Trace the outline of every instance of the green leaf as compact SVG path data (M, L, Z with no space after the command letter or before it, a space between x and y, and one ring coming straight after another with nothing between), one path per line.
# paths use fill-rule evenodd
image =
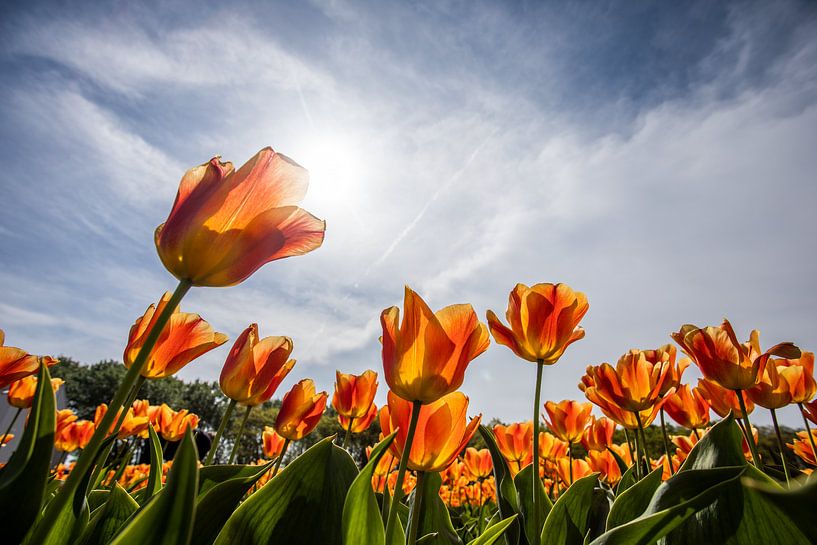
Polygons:
M712 500L663 538L662 543L667 544L698 543L716 543L726 545L736 545L748 543L761 543L765 545L804 545L811 542L793 520L780 508L769 501L755 489L742 485L741 480L736 478L731 480L718 488ZM671 479L666 490L658 489L648 512L670 508L679 502L673 489L677 486ZM767 486L776 486L773 480L764 475L753 466L744 465L742 474L743 478L750 478Z
M616 488L616 494L619 495L634 485L638 482L636 474L636 466L632 464L622 475L622 477L619 481Z
M329 437L317 443L287 466L263 487L240 505L233 513L216 539L216 544L266 545L272 543L292 545L306 544L341 545L343 504L348 490L358 473L356 465L347 452L331 444L334 437Z
M609 530L628 522L640 516L647 508L657 488L661 485L662 479L663 467L659 467L647 476L637 483L619 494L614 502L607 520L606 528Z
M166 486L129 519L110 545L128 545L149 543L153 545L183 545L190 542L194 522L196 495L198 487L198 456L191 430L188 429L181 442L168 475Z
M103 506L107 500L110 494L110 490L104 489L97 489L99 490L94 490L89 493L87 501L90 511L93 512L98 508Z
M160 491L163 485L162 481L163 473L163 453L160 441L158 435L150 423L148 426L149 435L150 457L150 467L147 485L142 491L140 497L140 504L144 505L151 497Z
M439 492L442 482L439 472L425 473L424 480L418 536L436 532L436 537L427 542L431 545L462 545L462 542L453 526L447 506L440 497Z
M731 414L713 426L692 449L679 471L694 469L709 469L719 467L730 467L747 465L742 448L742 433Z
M481 424L478 429L490 452L493 464L493 469L497 490L497 504L502 520L520 514L520 510L517 499L517 491L510 470L504 457L501 453L491 430ZM528 545L520 520L515 518L504 534L506 545Z
M517 492L517 499L524 527L525 535L529 543L534 543L536 535L541 535L545 520L553 506L551 501L547 496L543 485L541 479L537 479L539 496L537 505L539 512L539 526L537 529L533 514L533 463L522 469L515 477L514 481Z
M594 497L594 490L598 485L597 473L575 481L559 498L549 513L542 532L541 545L583 545L585 536L590 528L590 514L593 507Z
M742 484L746 488L751 489L772 504L782 509L795 525L807 535L812 536L817 536L817 518L815 514L815 506L817 506L817 482L808 482L801 487L788 490L783 490L776 486L765 484L755 480L745 479Z
M114 483L114 487L103 506L93 513L88 524L83 531L75 545L103 545L110 541L130 516L139 508L138 504L118 483Z
M200 468L199 475L199 489L197 495L200 498L207 493L213 488L222 483L235 479L242 479L251 477L257 474L259 466L253 465L213 465ZM269 463L274 464L274 461Z
M372 480L376 466L393 441L397 432L393 432L374 447L370 455L369 461L354 480L345 498L342 516L342 541L344 545L354 545L362 543L374 545L385 545L385 531L383 519L372 486Z
M273 467L273 461L261 466L247 466L247 469L253 469L254 473L248 475L238 472L238 476L223 481L208 487L204 493L200 493L197 498L195 521L191 543L208 545L213 542L227 520L250 488L265 474Z
M485 531L478 537L468 543L468 545L491 545L496 542L496 541L516 519L518 515L511 515L513 516L501 520L485 529Z
M658 487L664 489L658 493L657 497L667 495L666 503L671 504L668 508L656 511L658 505L648 505L648 512L635 519L616 526L593 541L590 545L648 545L652 544L689 518L697 511L709 504L722 488L737 480L744 471L743 467L691 470L676 475Z
M7 463L0 471L0 525L3 529L3 537L10 543L19 543L37 518L43 505L49 478L50 464L54 442L56 411L55 397L47 367L41 362L38 374L38 382L29 417L19 444Z

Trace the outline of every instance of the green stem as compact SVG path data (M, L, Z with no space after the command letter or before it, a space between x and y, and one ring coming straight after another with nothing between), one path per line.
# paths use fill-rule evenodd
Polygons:
M696 437L696 441L700 441L701 437L699 432L697 428L693 428L693 430L692 430Z
M414 500L412 506L408 532L407 533L407 545L415 545L416 543L422 507L422 501L426 479L424 471L417 471L417 479L414 491Z
M571 486L573 483L573 461L572 446L572 442L568 442L568 446L569 468L569 479L570 481L568 486Z
M350 438L352 432L351 432L354 419L354 418L350 417L349 419L349 423L347 427L344 439L342 446L345 449L347 445Z
M662 432L663 444L666 458L669 466L671 470L671 474L675 474L675 470L672 462L672 458L670 453L669 442L667 433L666 429L664 411L662 407L660 410L660 421Z
M405 444L403 450L398 468L398 473L394 492L385 530L386 542L391 544L396 521L397 512L399 503L402 498L402 486L413 441L422 405L420 401L414 401L412 408L411 418Z
M192 286L191 281L181 280L164 309L158 317L154 326L149 333L133 364L128 369L124 378L112 400L107 411L85 449L83 449L73 469L54 498L47 506L40 523L31 537L31 543L43 542L48 536L57 531L56 519L69 502L73 501L75 494L84 477L91 468L110 427L113 423L118 410L123 404L141 373L143 367L175 309ZM77 512L73 516L80 516ZM65 525L58 528L64 529Z
M779 447L780 455L781 459L781 463L783 467L787 485L791 486L790 485L790 477L786 461L784 445L778 422L775 409L770 409Z
M247 422L251 411L253 408L253 406L247 406L245 414L243 418L238 432L236 436L234 444L229 459L228 464L233 464L239 448L240 440L242 436Z
M800 409L804 424L807 437L808 436L812 450L815 460L817 460L817 448L815 445L814 437L812 436L808 420L806 416L805 410L802 403L798 403L798 406Z
M0 441L0 446L2 446L5 442L6 437L8 436L23 408L18 408L11 422L7 428Z
M480 505L479 509L478 530L478 536L482 534L483 528L483 509L484 505L483 498L482 481L478 479L479 493L479 501L478 499Z
M539 435L540 407L541 386L544 364L542 359L537 360L537 374L535 388L533 415L533 447L532 490L533 494L532 501L534 528L534 543L530 545L539 545L541 539L540 534L544 522L540 520L538 503L539 463Z
M206 458L204 465L212 465L216 453L217 447L235 407L237 402L235 400L231 399L223 415L212 444Z
M762 471L763 469L763 465L758 453L757 446L754 440L751 423L750 422L743 395L742 390L735 390L737 395L746 425L746 435L748 443L749 444L755 466Z
M641 436L641 447L644 457L646 464L646 469L647 473L645 475L650 473L652 470L652 465L651 460L647 451L647 442L642 421L641 420L639 411L634 411L638 425Z
M639 480L642 478L641 471L642 468L641 463L641 447L640 449L641 440L637 428L634 432L634 452L631 448L631 456L634 461L636 470L636 479Z
M623 428L628 447L631 457L632 457L634 452L634 448L632 440L631 440L629 432L627 428ZM637 457L637 452L636 455Z
M109 434L109 436L113 436L117 435L127 415L128 409L132 406L133 402L137 396L139 391L146 380L146 377L139 375L136 380L123 405L121 411L119 411L118 418L114 427Z
M290 439L285 439L284 444L274 467L271 477L274 477L277 473L280 467L282 461L290 443Z

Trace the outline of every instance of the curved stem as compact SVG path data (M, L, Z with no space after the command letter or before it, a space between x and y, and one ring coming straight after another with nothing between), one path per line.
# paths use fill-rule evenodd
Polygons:
M798 408L799 406L802 415L806 433L807 437L808 436L812 450L815 460L817 460L817 448L815 444L814 438L811 432L808 420L802 403L798 403Z
M229 459L228 464L233 464L239 448L240 440L242 436L248 419L253 406L247 406L247 408L243 418L238 432L236 436L234 444Z
M763 465L758 453L757 446L754 440L752 429L745 403L742 390L735 390L737 395L746 425L746 436L753 458L754 464L758 469L763 470Z
M540 520L539 512L538 499L539 465L539 423L540 419L539 412L542 376L544 367L543 360L539 359L537 362L537 372L534 397L533 420L533 467L531 472L533 481L532 492L533 490L532 505L535 532L533 545L539 545L541 539L540 534L544 522Z
M386 542L391 544L396 521L397 511L399 503L402 497L402 486L415 433L421 407L421 402L414 400L412 408L412 413L405 443L398 467L398 473L394 492L385 530Z
M91 468L110 427L113 423L119 409L127 398L139 376L149 356L171 316L192 285L189 280L181 280L163 311L157 318L136 358L128 370L107 411L89 442L79 456L73 469L54 498L46 508L43 518L48 521L55 522L54 517L61 512L73 497L85 475ZM56 530L54 524L39 524L31 539L32 544L39 542Z
M217 431L209 451L204 465L212 465L219 442L225 430L227 424L237 403L235 400L231 399L222 417Z
M6 438L9 434L21 412L23 408L18 408L11 422L0 440L0 447L5 443Z
M662 432L663 443L666 459L671 470L671 474L675 474L675 470L672 462L672 458L670 453L668 436L666 429L664 412L663 407L660 410L660 421Z
M646 438L642 421L639 412L635 411L634 413L638 424L639 430L641 437L641 447L644 457L646 463L646 467L647 473L652 472L652 465L651 460L647 451Z
M784 443L782 437L778 423L775 409L770 409L775 430L777 438L779 450L780 451L781 463L783 467L786 480L787 483L790 487L790 477L785 457Z
M422 507L422 501L426 479L425 480L426 473L423 471L417 471L417 479L414 491L414 500L412 506L408 532L407 545L415 545L416 543Z
M280 467L282 461L290 443L290 439L286 439L283 446L275 465L271 477L274 477L277 473Z
M352 432L351 432L354 419L355 418L351 417L349 419L349 423L347 427L344 439L342 446L345 449L347 445L350 438Z

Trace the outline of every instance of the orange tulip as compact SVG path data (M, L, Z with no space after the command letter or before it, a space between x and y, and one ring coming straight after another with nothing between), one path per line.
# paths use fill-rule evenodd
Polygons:
M78 416L70 409L56 410L55 431L55 442L65 431L65 429L78 419Z
M187 171L181 181L175 202L166 222L156 229L155 241L159 256L168 271L181 281L187 281L196 286L230 286L242 282L263 265L271 261L307 253L321 246L324 238L325 222L296 206L305 196L308 184L308 172L289 158L265 147L236 172L231 162L221 163L219 156Z
M689 429L699 429L707 427L710 421L709 411L710 406L698 388L691 389L688 385L684 384L679 386L675 392L668 396L663 406L667 414L680 425Z
M802 352L800 359L785 359L773 360L776 365L778 374L784 378L790 389L791 403L804 403L810 401L817 392L817 382L814 377L814 353L810 352Z
M85 448L92 436L95 430L95 426L93 422L86 420L80 421L73 421L61 427L55 435L55 449L65 452L72 452L75 450Z
M230 399L248 406L256 406L270 399L280 384L295 364L295 360L288 359L294 346L290 337L272 336L259 339L258 326L254 322L242 332L229 353L221 373L219 382L223 393Z
M568 450L569 446L568 442L559 439L549 432L539 432L539 453L541 458L545 460L553 461L561 457L568 455Z
M737 395L734 391L721 387L718 383L705 379L699 379L696 389L705 400L707 401L714 412L723 418L727 416L730 411L734 411L735 416L739 418L743 416L739 401ZM750 397L745 397L746 410L750 415L754 409L754 404Z
M159 430L160 435L167 441L174 442L181 441L188 429L193 430L198 426L199 420L199 416L184 409L177 412L173 411L171 420L165 423Z
M588 375L583 375L582 381L579 385L579 389L583 391L587 399L600 408L604 415L623 427L630 430L635 430L639 429L639 424L634 412L625 410L598 393L597 389L594 385L593 378ZM638 412L639 417L643 426L649 426L656 417L666 398L662 398L653 407Z
M802 460L807 464L817 467L817 461L806 431L799 431L792 443L788 443L786 446L790 449ZM811 430L812 439L817 444L817 430Z
M817 399L810 402L805 402L802 404L803 412L804 416L813 423L817 426Z
M280 409L276 418L275 430L278 434L291 441L299 440L308 434L317 426L324 411L328 395L325 391L317 394L313 381L305 378L293 386L291 390L284 395Z
M377 416L378 412L376 405L373 402L370 406L368 413L361 417L351 420L352 424L351 433L361 433L367 430ZM347 430L349 429L350 419L342 415L338 414L338 422L342 429Z
M30 408L32 404L34 396L36 392L37 380L36 376L30 375L14 382L9 386L8 397L8 401L10 405L21 409ZM63 379L55 378L51 380L52 389L56 393L64 382Z
M273 427L265 426L262 435L262 439L264 456L268 459L273 459L281 455L286 439L278 434Z
M662 397L667 394L670 390L679 386L681 378L685 370L690 365L691 360L687 358L676 361L677 351L673 345L668 344L654 350L646 350L642 351L648 362L654 365L665 362L668 366L668 370L658 394Z
M462 384L468 364L487 349L489 342L487 328L479 322L473 308L468 304L451 305L433 313L420 296L406 286L404 300L404 318L399 324L400 312L396 306L386 309L381 313L382 337L382 356L386 381L391 391L407 401L418 401L424 404L431 403L456 390Z
M533 362L540 361L546 365L555 364L570 344L584 337L584 330L577 326L589 308L586 296L580 292L575 292L565 284L556 284L544 283L529 287L523 284L517 284L510 294L506 318L511 327L506 327L497 317L493 311L486 312L490 330L497 343L507 346L520 358Z
M336 371L335 389L332 404L339 416L356 419L369 414L377 389L377 374L372 370L367 370L360 375L347 374Z
M545 420L552 433L558 438L571 444L577 442L581 437L585 427L590 421L592 409L592 404L571 400L563 400L557 403L551 401L545 402L545 409L548 416Z
M384 452L374 470L374 474L380 476L384 476L388 475L398 462L389 451ZM365 450L367 460L370 459L373 448L372 446L367 446Z
M476 431L481 419L481 414L466 424L466 414L468 406L468 397L460 392L453 392L432 403L421 406L415 436L408 458L408 468L417 471L440 471L448 466L465 447ZM405 446L413 404L389 391L387 405L380 409L380 421L382 432L386 436L397 429L397 434L390 448L395 458L400 458Z
M532 448L533 426L531 422L523 422L521 423L514 423L508 426L497 424L493 429L497 444L500 451L509 463L512 473L516 473L524 467L532 462Z
M475 480L485 479L491 475L493 470L493 465L491 455L489 449L484 449L478 450L472 447L468 447L465 452L463 459L464 466L470 476L472 481Z
M118 439L123 439L127 437L136 436L147 437L148 432L147 427L150 421L149 416L137 416L131 406L127 411L117 434ZM103 403L96 408L93 422L95 427L99 427L103 418L107 412L108 408L107 404ZM117 412L117 421L121 415L122 408ZM111 424L111 430L112 430L115 424Z
M556 461L556 474L563 483L568 486L577 480L592 474L594 471L586 461L580 458L571 460L567 457L563 457ZM572 466L572 480L571 477L571 464Z
M610 485L614 485L620 480L622 476L620 468L614 456L608 450L592 450L588 452L587 463L592 472L600 472L603 481Z
M665 379L670 369L669 352L652 351L659 356L656 362L648 361L645 353L634 349L620 357L615 367L603 362L600 366L589 366L586 373L591 376L597 393L624 410L635 412L646 410L652 407L658 402Z
M692 449L699 440L697 435L693 432L688 435L673 436L671 440L676 446L676 454L675 458L680 462L674 467L679 467L681 462L685 461Z
M39 369L39 361L41 361L48 367L55 365L59 361L49 356L43 356L39 358L15 347L4 346L5 336L3 330L0 330L0 389L7 387L12 383L25 377L36 374Z
M614 421L604 417L599 418L591 418L590 422L584 431L581 439L581 443L588 452L593 451L604 451L612 444L612 440L616 425Z
M800 350L791 343L779 343L762 354L759 344L759 332L753 329L748 343L740 344L729 321L725 319L721 326L700 328L690 324L683 325L678 332L671 335L674 339L698 366L705 378L716 382L723 387L732 390L747 390L756 384L758 375L762 373L769 357L773 355L789 358L800 358Z
M771 360L765 366L763 372L758 375L758 381L756 385L747 390L748 397L756 404L767 409L778 409L790 404L792 400L791 389L785 375L781 373L776 364L776 360Z
M177 306L142 368L141 375L147 378L162 378L174 374L194 359L226 342L228 338L225 334L215 332L211 326L197 314L183 313ZM135 360L156 322L170 300L171 294L165 293L157 306L150 305L143 316L138 318L130 330L128 343L123 356L125 366L129 368Z

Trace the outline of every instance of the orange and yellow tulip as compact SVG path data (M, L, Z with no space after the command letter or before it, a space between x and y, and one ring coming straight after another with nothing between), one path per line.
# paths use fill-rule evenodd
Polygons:
M556 475L562 482L567 487L574 482L595 472L584 459L579 458L575 459L571 459L567 457L562 457L556 461L555 466ZM572 465L572 474L571 472Z
M63 430L77 420L78 416L70 409L56 410L55 431L55 438L59 437Z
M603 414L619 425L630 430L635 430L639 429L638 419L635 412L625 410L598 393L594 385L593 378L588 375L583 375L582 381L579 385L579 389L583 391L587 399L600 408ZM643 426L649 426L658 414L665 398L661 398L653 407L644 410L637 413Z
M697 364L705 378L709 379L730 390L747 390L756 384L759 375L763 372L768 358L774 355L786 358L800 358L800 350L791 343L779 343L765 352L761 352L759 341L759 333L756 329L751 332L749 342L741 344L738 340L730 322L725 319L721 326L700 328L690 324L683 325L678 332L671 335L689 357Z
M660 398L665 379L670 369L669 353L664 351L652 351L653 355L657 355L655 362L648 361L646 353L634 348L620 357L615 367L607 363L587 367L587 374L591 376L597 393L622 409L628 411L637 412L647 410L654 406Z
M600 473L603 481L610 485L615 485L621 479L622 475L621 470L614 456L607 450L592 450L588 452L588 456L586 460L591 471Z
M366 415L371 412L371 408L378 387L377 373L372 370L367 370L360 375L346 374L336 370L336 380L332 404L338 415L348 419L350 418L357 419Z
M735 391L724 388L717 383L706 379L699 379L698 384L695 388L708 403L712 410L721 417L725 418L732 410L737 418L743 417L742 411L739 400ZM754 404L750 397L745 397L746 410L750 415L754 409Z
M116 436L120 439L133 436L147 437L150 418L146 415L139 416L135 414L133 407L129 407ZM108 408L107 404L103 403L96 407L93 423L95 427L99 427L103 418L107 412ZM117 421L121 414L122 408L117 413ZM116 424L112 424L111 429Z
M551 432L558 438L571 444L576 442L581 439L584 429L590 421L592 414L592 405L588 403L571 400L563 400L557 403L548 400L545 404L545 410L547 413L546 422Z
M291 441L298 441L308 434L317 426L324 411L328 396L326 392L317 393L312 379L304 379L297 383L284 395L280 409L276 418L275 430L278 434Z
M778 374L782 376L790 387L791 403L804 403L810 401L817 392L817 382L814 377L814 352L802 352L800 359L785 359L773 360L776 365Z
M31 408L37 385L37 376L31 375L13 382L9 387L8 396L8 401L10 405L21 409ZM56 393L64 382L63 379L55 378L51 380L52 389Z
M569 443L559 439L551 433L544 431L539 433L539 454L541 459L550 461L554 461L564 456L568 456Z
M468 447L465 452L463 458L464 467L467 472L473 481L487 478L492 474L493 468L492 458L489 449L484 449L478 450L472 447Z
M307 253L319 247L324 239L325 223L296 205L304 198L308 184L308 172L289 158L265 147L235 172L231 162L222 163L218 157L187 171L181 180L176 199L167 220L155 230L155 242L161 261L174 276L195 286L223 287L241 283L263 265L271 261Z
M757 383L751 388L746 391L747 395L755 404L768 409L778 409L790 404L792 400L791 389L785 375L780 372L775 360L770 360L765 366L763 372L759 374Z
M61 427L55 435L55 448L60 451L65 452L72 452L75 450L85 448L92 436L95 430L95 426L93 422L85 420L71 422Z
M670 390L678 387L684 372L691 362L688 358L676 361L677 355L677 350L672 344L667 344L654 350L646 350L642 351L648 361L654 365L661 363L666 363L669 368L659 392L660 397L665 396Z
M669 395L664 404L663 407L667 414L680 425L688 429L698 429L705 428L709 425L710 419L709 411L710 406L698 388L691 388L686 383L678 387L675 392Z
M164 403L159 406L152 406L148 407L147 412L148 418L150 423L159 434L167 441L175 442L181 440L188 428L192 430L198 426L199 420L199 416L184 409L177 412ZM145 431L139 431L144 435Z
M351 419L339 414L338 415L338 422L342 429L348 430L352 433L361 433L367 430L378 414L378 410L376 405L372 403L367 414L362 417ZM353 425L349 428L350 421Z
M264 456L268 459L273 459L281 455L286 439L278 434L271 426L265 426L262 435L263 450Z
M382 357L386 382L391 391L405 400L429 404L456 390L462 384L468 364L487 349L489 342L487 329L479 320L470 304L451 305L434 313L417 293L406 286L404 300L404 317L400 324L400 310L396 307L387 308L381 313L382 337Z
M809 465L817 467L817 461L806 431L799 431L792 443L788 443L786 446L790 449L802 460ZM810 430L812 440L817 444L817 430Z
M603 417L599 418L592 418L582 434L581 443L588 452L595 451L605 451L612 443L613 435L617 424L613 420Z
M575 292L565 284L542 283L529 287L520 283L510 292L506 318L510 327L504 325L493 311L487 311L488 324L495 341L508 347L520 358L533 362L541 362L547 365L556 363L570 344L584 337L584 330L577 326L589 308L586 296L580 292Z
M174 374L194 359L226 342L228 336L214 331L210 324L196 314L183 313L177 306L174 310L142 368L141 375L147 378L162 378ZM157 306L150 305L143 316L138 318L130 330L128 342L123 357L125 366L129 368L133 364L153 327L170 300L171 294L165 292Z
M248 406L256 406L268 401L295 364L295 360L288 359L294 347L290 337L278 336L259 338L257 323L253 323L243 331L234 344L226 360L220 376L219 383L222 391L228 398Z
M524 422L520 423L514 423L507 426L499 424L495 425L493 429L499 450L508 462L511 470L514 474L532 462L532 449L533 427L532 422Z
M48 367L55 365L59 361L49 356L38 357L30 354L23 350L15 347L4 346L5 336L3 330L0 330L0 389L7 387L12 383L25 377L36 374L39 369L39 361L41 361Z
M446 468L466 446L476 431L481 419L481 414L466 424L466 414L468 406L468 397L460 392L453 392L432 403L424 405L420 409L416 429L416 434L408 456L408 468L417 471L440 471ZM392 392L388 392L388 405L381 408L380 421L382 432L385 436L396 430L397 434L390 448L395 458L400 458L406 443L413 404Z

